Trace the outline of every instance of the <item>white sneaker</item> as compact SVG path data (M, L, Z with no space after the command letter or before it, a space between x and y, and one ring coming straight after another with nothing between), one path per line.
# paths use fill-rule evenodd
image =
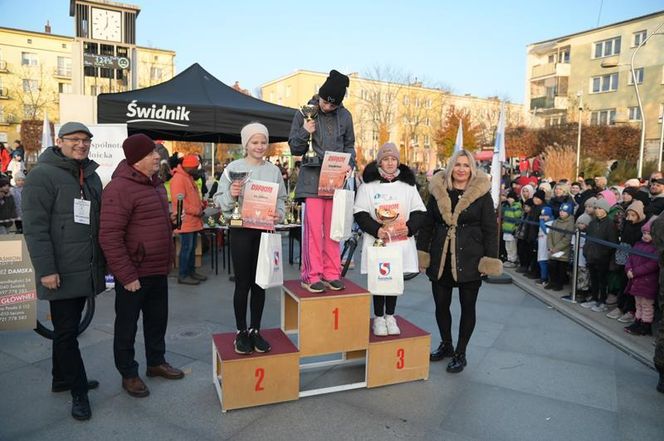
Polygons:
M388 335L400 335L400 329L397 324L396 318L392 315L386 315L385 318L386 325L387 327L387 331Z
M616 308L612 310L605 316L611 319L617 319L623 315L620 309L618 308Z
M592 307L596 306L597 302L593 300L591 300L581 303L581 307L588 309L592 308Z
M617 304L617 295L613 294L608 294L606 302L607 305L613 305Z
M608 310L608 306L604 303L599 303L599 301L596 305L591 308L592 311L597 312L603 312Z
M503 263L503 267L506 268L516 268L517 266L517 264L513 262L507 261Z
M386 322L386 319L383 317L375 317L373 321L373 332L375 336L387 336L388 334L388 330Z
M619 318L618 319L619 322L624 323L630 323L634 322L635 318L633 313L628 311Z

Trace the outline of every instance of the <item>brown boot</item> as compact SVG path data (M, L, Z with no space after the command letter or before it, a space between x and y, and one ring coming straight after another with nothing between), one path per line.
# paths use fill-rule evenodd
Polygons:
M147 367L146 376L151 377L160 376L167 379L180 379L184 377L184 372L181 370L173 367L168 363L163 363L163 364L156 366Z
M122 386L127 392L131 396L140 398L149 396L150 392L147 386L140 377L136 377L128 378L123 378L122 382Z

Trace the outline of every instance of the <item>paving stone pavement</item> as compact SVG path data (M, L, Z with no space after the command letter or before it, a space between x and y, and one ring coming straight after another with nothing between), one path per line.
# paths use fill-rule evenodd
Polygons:
M362 389L306 398L291 402L222 413L211 378L210 334L235 330L232 302L233 284L222 267L219 274L197 287L182 287L170 278L170 318L167 336L167 360L187 373L182 381L146 378L152 394L143 400L130 397L124 392L112 359L113 295L112 290L97 297L97 310L90 328L81 335L80 342L89 377L100 380L101 386L90 394L93 416L89 422L77 422L69 416L71 398L68 393L50 393L50 342L32 332L0 332L0 441L91 440L382 440L402 439L415 440L660 440L664 439L664 395L655 390L657 378L654 371L625 352L514 285L482 285L478 303L478 323L468 349L468 367L459 375L445 373L445 362L431 363L429 380L371 389ZM398 300L397 313L432 333L432 347L439 343L429 282L421 275L406 283L406 293ZM279 327L279 290L268 291L263 328ZM141 331L137 339L137 361L145 367ZM458 325L459 308L455 293L452 310L455 330ZM297 266L286 266L285 279L298 278ZM364 285L358 270L351 270L348 278Z

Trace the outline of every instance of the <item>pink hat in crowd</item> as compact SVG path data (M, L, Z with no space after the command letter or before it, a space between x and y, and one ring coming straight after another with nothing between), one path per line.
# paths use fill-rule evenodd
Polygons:
M599 193L602 197L604 199L608 202L609 206L609 207L613 207L617 202L617 199L615 194L610 190L605 190Z

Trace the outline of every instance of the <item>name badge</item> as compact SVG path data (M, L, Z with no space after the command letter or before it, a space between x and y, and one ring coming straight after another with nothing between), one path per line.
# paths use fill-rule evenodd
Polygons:
M86 200L80 199L74 199L74 222L81 224L90 225L90 216L91 202Z

